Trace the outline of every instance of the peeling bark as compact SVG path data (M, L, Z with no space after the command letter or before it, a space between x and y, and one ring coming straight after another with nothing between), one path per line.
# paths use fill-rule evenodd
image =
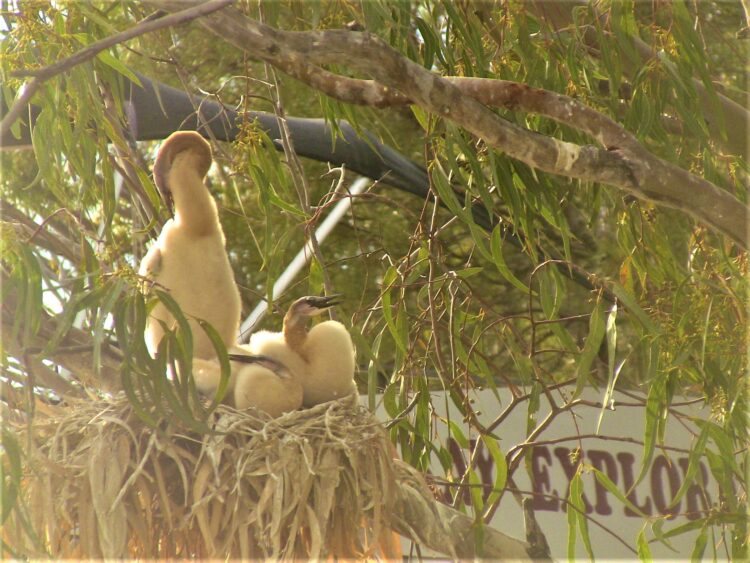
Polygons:
M748 151L748 133L750 129L750 112L743 107L719 92L715 93L715 100L700 80L692 78L691 83L699 99L708 128L713 138L727 150L736 155L746 155ZM586 2L569 0L563 3L553 0L532 0L526 3L526 8L537 17L547 22L554 32L558 33L574 25L573 9L577 6L584 6ZM637 36L622 37L633 45L629 52L635 54L634 59L626 56L621 57L624 72L631 79L656 57L656 50ZM587 26L576 31L581 34L586 47L596 52L600 48L598 34L594 26ZM721 115L716 115L716 99L719 103ZM599 15L602 20L602 24L606 26L606 19Z
M543 538L539 542L531 544L507 535L493 528L486 526L482 528L483 538L481 546L476 545L476 524L474 519L442 503L435 501L424 483L423 477L413 468L407 464L398 460L393 460L398 477L398 486L396 510L394 517L395 531L430 549L454 558L462 560L481 558L500 560L530 561L551 558L544 536L539 532L537 537Z
M323 91L346 101L356 98L362 103L383 104L389 99L404 103L404 98L461 126L493 147L535 168L582 181L609 184L642 199L680 210L731 238L742 247L747 248L748 207L730 193L651 154L636 141L634 137L605 116L570 99L528 87L500 83L497 89L479 79L443 78L406 58L373 34L341 30L288 32L276 29L246 17L239 11L230 8L201 18L199 23L249 54L285 71L317 88L325 84ZM586 131L604 145L604 149L589 145L581 146L542 135L506 121L484 104L493 100L529 111L536 111L559 121ZM337 77L335 83L330 80L334 75L313 65L342 64L342 60L350 69L371 75L378 83ZM171 0L148 0L151 5L170 10L184 8L186 2ZM479 96L467 95L471 90Z

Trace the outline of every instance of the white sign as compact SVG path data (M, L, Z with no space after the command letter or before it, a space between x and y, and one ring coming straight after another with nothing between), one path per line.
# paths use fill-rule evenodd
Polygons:
M580 462L603 472L646 518L626 507L587 471L582 476L585 507L593 552L597 558L634 558L637 534L651 521L667 516L664 531L696 519L718 500L718 486L713 479L705 461L701 462L695 482L679 502L671 506L672 499L684 481L688 466L688 454L695 437L677 419L669 419L667 427L669 450L657 449L643 479L633 488L642 466L645 407L637 401L615 392L614 410L606 410L598 434L596 430L601 408L579 404L572 412L559 413L552 424L530 445L530 463L520 465L512 476L516 486L527 497L532 496L535 516L550 545L553 559L567 559L568 530L566 506L569 484ZM437 423L435 439L446 447L453 458L452 481L459 481L465 471L478 436L476 430L472 433L453 404L440 394L434 394L431 401L437 417L459 423L464 434L469 437L469 449L463 449L448 434L448 425ZM522 510L513 495L506 491L490 525L514 537L524 539ZM526 440L526 405L521 404L492 432L499 437L503 454ZM486 426L510 403L511 395L507 390L499 390L500 402L491 390L472 394L474 411L480 411L479 422ZM687 533L670 539L674 552L660 542L650 543L653 557L682 559L691 555L695 533ZM485 488L483 497L487 499L495 480L495 463L481 443L475 456L474 468ZM708 411L696 404L679 407L682 414L706 419ZM471 506L469 489L444 486L444 500L450 499L461 489L466 506ZM590 389L581 397L592 404L601 401L601 395ZM549 410L543 397L536 421L543 421ZM436 458L432 460L433 475L444 477L442 467ZM585 549L579 538L576 550L577 557L587 558ZM383 421L388 421L382 404L375 414ZM646 538L653 537L647 527ZM444 413L446 402L451 404Z

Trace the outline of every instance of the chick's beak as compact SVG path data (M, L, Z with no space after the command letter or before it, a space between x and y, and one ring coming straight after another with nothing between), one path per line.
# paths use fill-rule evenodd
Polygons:
M324 310L343 303L342 294L333 294L328 296L310 296L305 298L307 305L315 309Z
M153 169L153 180L171 215L174 213L174 204L172 192L168 184L167 177L168 165L170 164L163 160L157 160Z

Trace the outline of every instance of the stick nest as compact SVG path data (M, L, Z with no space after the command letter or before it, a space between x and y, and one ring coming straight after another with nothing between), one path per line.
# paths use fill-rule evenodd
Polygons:
M396 474L384 429L354 396L270 419L261 413L220 406L208 420L212 433L201 434L174 420L160 420L156 430L141 422L124 396L105 401L75 403L63 417L35 420L30 432L18 437L29 445L22 497L3 528L4 540L18 556L68 558L159 558L176 557L307 558L371 556L392 528L391 516L398 496Z

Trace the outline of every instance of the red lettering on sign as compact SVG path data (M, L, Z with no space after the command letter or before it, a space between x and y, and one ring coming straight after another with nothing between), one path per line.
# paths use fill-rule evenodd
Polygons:
M609 452L598 450L587 450L586 453L593 467L605 474L616 485L618 481L618 474L616 462L614 458ZM613 511L607 500L607 490L599 481L595 479L595 487L596 499L594 509L597 514L604 515L610 515Z
M472 448L476 447L475 465L479 471L481 480L484 485L483 492L483 500L486 501L492 491L494 483L494 479L493 475L494 471L494 462L488 451L485 451L484 446L481 442L477 445L475 440L471 440L471 444Z
M619 452L616 457L620 464L623 476L623 489L628 493L626 498L637 508L646 515L650 516L652 513L651 504L651 500L647 497L645 502L641 505L639 505L635 490L633 488L634 482L633 465L635 461L635 457L631 454L626 452ZM639 517L640 515L626 506L624 509L625 516Z
M669 519L674 518L674 514L680 512L680 502L676 503L674 507L670 507L672 501L679 489L681 482L679 470L670 460L663 455L656 456L651 471L651 489L652 495L656 509L663 515L670 515ZM665 495L664 476L665 472L671 493L668 501Z
M681 502L672 505L675 496L687 474L690 460L686 457L679 458L675 464L663 455L656 456L649 470L648 477L640 487L650 486L650 495L646 495L640 502L635 485L636 458L632 453L624 452L611 453L604 450L586 450L577 457L571 457L571 450L564 447L557 447L552 450L545 446L534 446L530 453L532 504L534 510L555 512L565 510L566 504L558 499L562 496L553 485L553 478L561 468L568 482L575 476L580 463L586 462L605 475L625 494L630 502L645 515L662 514L674 519L680 512ZM700 463L694 481L685 492L686 518L696 520L712 503L707 491L710 475L704 463ZM602 516L611 516L615 509L610 503L609 492L590 472L585 478L585 488L591 497L593 483L594 505L590 503L585 494L581 497L587 514L595 513ZM470 446L474 452L474 466L479 474L483 489L484 499L493 489L495 468L493 460L481 443L471 440ZM463 477L467 470L467 453L452 438L447 445L453 461L456 477ZM468 505L472 504L468 486L456 493L454 487L446 486L444 501L449 502L455 493ZM640 514L624 506L624 516L640 518Z
M452 437L448 442L448 448L457 471L457 476L463 476L466 472L466 463L463 456L463 451L457 442ZM460 491L456 494L462 494L463 496L463 500L467 505L471 503L471 498L469 489L465 488L462 493ZM449 499L452 499L452 495L450 491L450 487L446 487Z
M701 517L700 509L707 510L711 503L710 497L706 490L709 478L707 469L703 463L699 463L699 475L695 476L700 479L700 484L694 482L688 489L685 495L686 503L687 501L686 517L691 520L695 520ZM685 457L678 459L678 462L683 471L683 474L686 478L689 465L689 459Z
M470 449L477 452L474 456L474 465L479 472L480 479L483 486L483 499L486 501L492 491L494 483L494 461L481 442L477 446L477 440L473 439L470 442ZM457 471L457 475L462 477L466 474L467 466L463 451L454 439L450 439L448 443L448 448ZM471 505L471 497L469 489L467 487L463 492L463 500L467 505ZM450 497L449 491L450 487L446 486L446 491Z
M532 479L533 501L532 505L534 510L557 511L559 506L558 500L544 495L558 496L557 491L551 488L550 475L548 469L552 463L551 455L548 448L541 446L537 446L532 449L531 457Z

